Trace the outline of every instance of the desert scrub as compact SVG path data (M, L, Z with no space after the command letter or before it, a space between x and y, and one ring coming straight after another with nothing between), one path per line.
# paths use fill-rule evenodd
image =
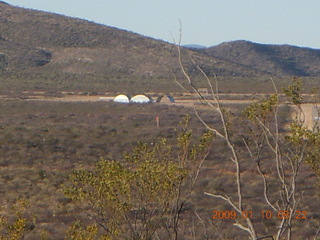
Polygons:
M70 182L64 186L65 194L81 208L86 211L90 219L111 239L118 239L125 236L134 239L150 239L159 234L164 236L173 235L177 239L178 235L183 234L180 229L180 216L198 178L199 172L209 150L213 136L209 133L204 134L198 145L191 145L191 131L184 130L178 137L179 154L177 158L172 156L172 148L164 138L152 147L145 143L140 143L133 149L132 153L126 153L124 161L107 161L103 159L96 163L93 169L85 169L81 167L73 171L69 178ZM182 188L185 184L189 187Z

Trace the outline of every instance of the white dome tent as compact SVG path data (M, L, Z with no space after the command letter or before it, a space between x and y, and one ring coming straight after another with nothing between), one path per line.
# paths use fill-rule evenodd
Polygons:
M132 103L150 103L151 101L147 96L143 95L137 95L133 97L132 97L130 101Z
M121 95L117 95L114 99L114 102L121 103L129 103L130 102L128 97L126 95L120 94Z

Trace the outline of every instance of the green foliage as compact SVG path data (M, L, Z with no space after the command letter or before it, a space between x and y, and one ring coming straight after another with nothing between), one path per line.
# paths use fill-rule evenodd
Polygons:
M269 118L267 117L273 116L275 108L278 107L279 101L279 99L278 94L272 94L271 96L266 99L262 100L261 102L255 103L247 107L244 111L244 112L250 120L255 122L258 119L263 121L264 122Z
M78 170L74 170L69 180L74 184L67 188L65 192L72 200L80 202L91 207L94 212L101 212L101 218L108 217L104 215L106 212L113 216L105 225L106 230L116 236L117 228L122 219L122 214L130 209L130 183L131 175L119 162L100 160L95 167L95 171L90 171L82 169Z
M133 177L133 181L132 184L134 195L150 203L154 202L156 204L165 204L161 201L172 198L177 183L186 176L186 169L178 164L169 159L171 147L167 146L166 140L162 139L159 144L157 144L151 149L145 144L139 143L137 147L135 147L132 154L126 154L126 160L130 163L132 163L131 173Z
M302 79L294 78L292 85L289 85L288 88L283 88L284 93L290 100L293 104L297 106L300 112L295 120L291 123L290 128L290 134L286 136L287 139L304 153L305 160L309 163L316 173L320 180L320 152L319 148L320 144L320 132L319 125L315 124L312 130L307 129L303 124L301 119L304 114L301 109L302 98L302 88L303 84ZM316 108L318 103L319 97L319 91L317 88L313 88L311 92L313 96L313 100ZM319 116L319 109L318 114Z
M30 220L23 216L26 210L28 203L26 200L18 200L11 209L14 211L14 219L12 220L1 214L0 217L0 239L3 240L17 240L24 239L24 238L34 227L32 223L31 225L29 224ZM35 220L33 219L33 223L34 223Z
M77 202L82 209L87 209L91 219L94 219L97 225L101 226L107 236L113 239L120 238L124 235L133 239L149 239L154 235L157 230L167 228L168 232L173 227L168 225L168 219L174 218L175 228L178 223L177 219L183 205L180 198L183 194L181 191L181 187L191 173L195 171L193 162L199 162L199 156L209 149L208 147L211 143L212 138L212 134L207 133L202 137L199 145L191 145L191 132L185 129L178 137L179 147L179 155L176 161L172 155L171 148L166 139L161 139L158 143L151 147L145 143L138 143L131 153L125 153L125 159L122 161L108 161L101 159L92 170L84 169L74 170L70 177L70 184L64 187L65 194L74 201ZM94 228L82 230L95 236ZM76 232L74 227L70 230Z
M293 78L292 82L293 83L286 88L285 87L283 88L282 89L284 93L290 100L294 105L298 105L301 104L302 99L302 95L301 95L303 83L301 78Z
M310 164L310 165L317 175L320 181L320 148L319 150L320 142L320 133L319 129L315 129L311 130L307 129L301 122L297 121L293 121L290 127L290 131L288 135L286 135L286 139L294 146L299 149L302 153L303 151L303 156L306 162Z
M94 224L84 227L81 226L81 222L80 221L76 221L71 227L70 226L68 230L66 239L71 240L110 240L110 238L105 235L99 236L98 235L98 228L96 224Z
M298 157L303 157L312 167L320 178L320 153L319 149L320 139L320 135L319 126L314 127L314 129L310 130L306 127L304 125L301 119L304 114L301 108L303 97L302 98L303 83L301 78L292 78L292 84L287 87L282 89L289 102L297 107L298 114L296 116L291 122L287 131L284 137L295 149L295 154L290 150L291 159L298 161ZM248 119L257 124L260 120L263 124L270 124L273 120L267 117L278 118L276 111L280 104L278 94L273 94L268 98L257 103L252 104L245 109L244 112ZM316 100L319 96L319 92L315 87L312 91L314 100L314 104L317 104ZM267 126L263 125L262 129Z

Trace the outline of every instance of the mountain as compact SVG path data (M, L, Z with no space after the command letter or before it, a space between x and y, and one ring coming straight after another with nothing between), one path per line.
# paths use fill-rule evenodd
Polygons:
M49 13L19 8L2 4L0 17L1 51L7 58L7 64L8 68L27 68L31 66L39 66L50 65L51 68L67 73L75 73L94 72L102 70L107 73L114 72L125 72L129 74L141 75L147 72L158 71L154 69L147 70L148 61L156 61L163 63L161 57L169 57L171 52L166 49L166 44L155 40L143 37L133 33L97 24L79 19L75 19ZM160 56L156 59L156 52L160 52Z
M183 47L193 49L204 49L208 47L202 45L196 44L186 44L188 45L183 45Z
M174 77L183 78L178 57L178 51L175 45L131 32L99 24L81 19L73 18L51 13L21 8L0 2L0 80L1 86L0 91L24 91L32 89L40 91L103 91L156 91L180 91L180 87L174 83ZM194 62L203 69L209 77L215 75L227 79L254 79L277 75L282 76L320 76L319 50L301 48L289 46L280 46L264 45L241 41L235 41L208 48L181 47L183 65L188 73L196 78L203 77Z
M161 41L146 37L127 31L82 20L45 12L20 8L0 3L0 32L2 60L4 55L7 64L2 64L2 68L13 69L27 69L31 67L40 67L36 70L52 70L72 74L90 73L123 74L138 76L172 76L172 71L176 73L179 69L177 54L177 50L174 45ZM239 66L213 57L208 57L201 53L184 50L185 55L189 54L207 68L214 60L217 71L223 67L225 73L245 75L253 75Z
M238 63L256 70L280 76L320 76L320 50L318 49L305 48L287 45L274 45L260 44L247 41L235 41L231 42L227 42L205 49L204 51L207 55Z

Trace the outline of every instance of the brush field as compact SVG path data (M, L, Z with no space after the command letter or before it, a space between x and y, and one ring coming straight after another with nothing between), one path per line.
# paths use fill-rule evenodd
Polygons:
M123 152L130 152L138 141L145 142L151 146L165 136L170 144L175 144L180 122L188 113L191 117L188 127L192 130L195 142L206 130L196 116L192 108L179 105L151 104L118 104L111 102L62 102L19 100L0 100L1 107L0 112L0 177L1 205L4 213L10 214L10 208L17 199L27 199L29 203L28 212L36 217L36 227L28 239L39 239L39 235L44 229L47 233L49 239L64 239L67 228L78 219L89 221L84 214L77 211L77 207L65 197L61 189L73 169L81 165L88 169L101 158L123 161ZM212 211L216 210L221 211L232 210L225 203L216 199L204 196L203 192L227 193L232 197L236 197L234 168L225 144L216 139L214 144L200 174L196 189L187 203L183 212L183 224L187 239L204 239L205 234L209 239L245 239L246 235L231 224L233 220L212 220ZM308 220L295 220L293 223L296 239L307 239L315 233L319 218L319 208L320 197L315 175L307 164L302 167L297 187L304 190L303 197L300 204L301 209L308 212ZM259 212L269 210L263 202L262 182L253 163L246 159L243 150L242 171L243 182L245 187L245 200L249 210L255 213L255 225L267 234L274 225L276 219L263 219L259 216ZM209 125L219 126L219 121L215 112L202 107L198 112ZM228 104L226 108L242 110L246 104ZM285 108L281 116L284 125L289 112ZM233 123L237 134L241 134L241 123ZM156 116L160 118L160 126L156 127ZM268 156L264 156L268 167Z

